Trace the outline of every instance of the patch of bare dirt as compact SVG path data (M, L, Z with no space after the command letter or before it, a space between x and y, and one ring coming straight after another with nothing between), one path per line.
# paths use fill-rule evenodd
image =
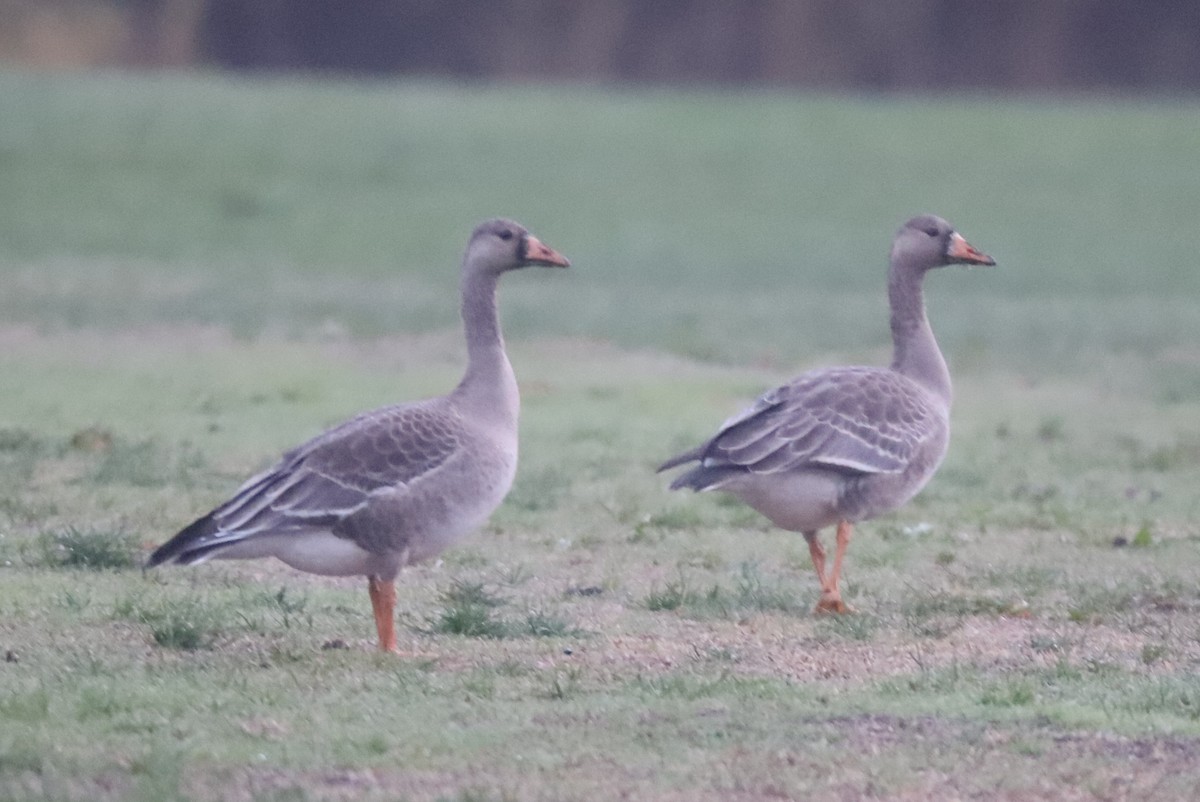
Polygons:
M866 714L825 720L818 725L844 738L847 749L867 754L898 749L919 741L928 744L956 744L968 754L957 772L944 772L928 795L896 798L1017 800L1186 799L1187 786L1176 781L1200 774L1200 740L1174 737L1128 738L1106 733L1068 732L1046 725L1041 727L1024 722L1019 727L930 716L908 717ZM987 783L994 780L1001 787L987 788ZM986 767L991 763L994 779Z
M719 759L743 770L711 787L666 788L653 771L624 766L603 755L575 759L554 769L512 766L497 777L474 773L469 765L454 771L408 770L398 766L320 771L291 771L265 767L238 769L220 777L197 771L184 782L193 798L247 801L301 791L305 798L324 800L377 799L431 800L472 793L484 799L587 799L748 802L762 800L819 798L850 801L872 798L899 800L1080 800L1190 800L1188 777L1197 777L1200 740L1179 738L1126 738L1106 733L1079 733L1025 723L1016 726L928 716L910 717L868 714L802 722L803 731L811 740L836 743L835 752L809 753L800 745L762 756L734 747ZM854 767L892 759L901 754L901 776L875 777Z
M809 682L820 681L845 686L957 665L1001 673L1008 670L1101 664L1146 673L1169 673L1187 666L1200 666L1200 644L1181 639L1169 657L1147 665L1143 650L1155 637L1102 625L1067 625L1024 618L982 617L964 619L960 627L941 638L917 638L901 631L882 630L861 641L820 635L812 621L761 615L743 622L695 621L667 618L649 631L623 632L620 621L591 620L579 622L587 630L614 634L582 640L572 654L543 657L537 665L542 668L586 665L599 676L666 673L700 663L720 661L726 671L740 676ZM444 666L451 669L458 661L449 656Z
M821 682L834 689L957 666L1001 674L1049 668L1102 666L1148 676L1200 670L1200 638L1176 635L1190 612L1158 608L1149 600L1137 626L1045 620L1034 617L995 615L962 616L940 637L918 636L901 627L879 624L861 640L828 632L826 622L811 616L756 614L740 620L695 620L671 613L649 613L609 593L573 598L567 617L583 633L564 651L558 639L520 638L493 640L434 635L421 631L449 574L438 565L422 565L407 570L398 584L400 609L412 611L409 626L400 627L401 649L424 660L434 660L439 671L471 671L520 662L543 671L580 671L585 682L599 682L684 671L715 671L744 678L781 679L802 683ZM339 586L360 595L363 613L357 625L338 635L353 649L372 650L374 634L363 580L356 578L325 578L302 575L272 560L220 566L222 574L253 582L320 583ZM550 577L521 588L537 600L559 595L541 585ZM522 609L519 599L512 606L514 616Z

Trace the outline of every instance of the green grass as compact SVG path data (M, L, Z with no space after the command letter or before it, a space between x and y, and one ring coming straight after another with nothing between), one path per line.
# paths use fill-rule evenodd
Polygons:
M220 609L202 600L185 599L178 602L173 601L162 605L158 609L136 611L137 620L146 625L155 643L165 648L189 651L212 647L224 629Z
M727 584L718 580L705 588L693 587L685 571L681 569L677 577L665 583L662 588L654 587L642 601L646 609L652 611L678 611L680 614L701 619L715 617L742 618L753 613L768 611L789 614L806 614L811 606L806 600L797 598L795 594L775 583L764 580L757 565L751 562L743 562L732 582Z
M1200 313L1196 312L1200 145L1195 102L1044 102L998 97L923 99L227 79L219 76L44 75L0 73L0 780L0 799L478 799L1063 798L1190 799L1200 778L1200 558ZM517 217L574 260L566 274L525 273L505 279L502 316L523 393L521 467L509 501L465 544L401 575L398 590L400 657L378 654L364 581L302 575L268 561L138 570L144 555L287 447L364 408L448 390L461 370L454 267L473 222L496 213ZM706 434L761 390L810 365L887 359L882 271L889 235L912 211L942 212L1000 262L992 271L944 271L929 280L929 311L957 381L953 439L945 466L905 510L856 528L842 583L853 617L811 617L818 592L804 541L720 496L669 494L653 466Z
M441 593L440 600L443 606L434 624L434 631L470 637L495 638L503 637L509 630L507 625L495 617L493 610L503 604L502 600L485 589L481 583L458 583Z
M938 330L960 363L1010 366L1013 352L1040 369L1093 369L1106 353L1130 360L1153 358L1180 332L1200 329L1200 313L1190 301L1200 284L1192 265L1200 242L1190 214L1200 193L1200 176L1177 166L1193 162L1200 107L1190 103L1048 103L990 98L927 100L711 93L622 92L550 87L497 91L428 84L240 82L214 77L137 78L119 74L82 78L0 73L0 93L9 111L0 122L0 255L6 260L0 303L4 319L42 325L107 327L182 321L227 326L237 333L342 331L370 335L453 326L455 264L475 220L500 213L521 219L574 259L574 274L506 289L510 335L601 337L635 349L651 344L703 358L783 364L876 347L884 334L882 273L890 235L909 214L929 210L944 214L1001 261L999 269L937 276L930 286ZM1200 386L1196 370L1186 362L1162 390L1186 398Z
M140 551L135 537L128 532L82 531L69 526L65 531L43 532L36 541L36 561L49 566L87 568L96 570L132 568Z
M431 632L475 638L500 638L529 636L543 638L577 636L584 634L559 615L539 609L527 610L523 616L515 617L503 609L510 606L502 596L488 589L483 583L458 580L439 594L440 609L431 622Z

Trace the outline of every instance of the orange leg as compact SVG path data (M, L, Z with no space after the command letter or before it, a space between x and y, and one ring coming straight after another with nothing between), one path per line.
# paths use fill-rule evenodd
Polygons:
M819 540L816 532L805 532L804 535L809 547L811 559L818 578L820 587L824 590L826 586L825 571L825 565L826 553L822 545Z
M809 546L810 554L818 579L821 590L821 597L815 609L815 613L838 612L844 612L844 605L841 601L836 589L830 579L826 577L825 568L826 553L815 532L805 532L804 536Z
M838 545L833 553L833 574L829 576L829 587L833 592L831 612L851 612L850 607L841 598L841 588L837 586L841 578L841 561L846 558L846 546L850 545L850 538L854 531L854 527L850 521L838 521Z
M838 524L836 536L836 546L832 570L827 584L823 586L822 597L817 606L817 612L827 612L846 613L852 611L841 599L839 584L841 570L845 554L852 535L852 525L849 521L841 520Z
M396 590L394 581L385 581L375 576L370 576L368 586L379 639L379 646L381 651L390 652L399 652L395 633L394 614L396 599Z

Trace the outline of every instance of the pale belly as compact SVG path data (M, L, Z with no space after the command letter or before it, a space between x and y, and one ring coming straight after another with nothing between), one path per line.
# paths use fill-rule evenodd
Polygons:
M311 573L329 576L345 576L374 574L379 572L380 558L349 540L326 531L307 532L257 536L234 544L213 554L217 559L250 559L266 557L275 557L294 568Z
M811 471L765 475L749 475L744 479L736 478L718 488L732 494L770 520L777 526L790 531L805 532L815 531L837 523L839 516L838 505L840 482L828 473Z
M367 506L335 526L336 533L327 529L257 534L211 553L207 559L247 559L274 557L299 570L327 576L373 575L391 579L404 566L432 558L482 526L507 495L515 475L515 459L502 451L475 453L473 459L447 465L434 482L397 487L377 494Z
M939 459L915 463L902 473L849 476L831 471L809 470L736 477L718 488L734 495L783 529L800 532L813 532L836 524L842 520L853 522L866 520L891 512L904 504L919 492L936 470Z

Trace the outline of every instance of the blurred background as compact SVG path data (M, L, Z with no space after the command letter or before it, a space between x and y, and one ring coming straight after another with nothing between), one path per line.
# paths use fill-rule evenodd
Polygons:
M886 301L882 279L890 236L909 215L941 213L1001 263L996 270L929 282L935 324L958 374L1002 364L1037 376L1108 369L1112 361L1159 360L1172 397L1200 391L1200 270L1200 104L1200 3L1105 0L744 0L358 0L0 0L0 319L46 327L96 328L191 322L244 333L376 335L456 329L456 264L475 222L499 214L520 220L576 263L569 280L526 282L504 302L511 336L589 338L710 360L782 366L886 358Z
M950 0L655 0L355 0L0 0L0 61L54 67L212 67L271 70L315 70L378 75L413 74L496 79L767 85L812 88L928 89L1150 89L1186 92L1200 88L1200 4L1187 0L1007 0L967 3Z

